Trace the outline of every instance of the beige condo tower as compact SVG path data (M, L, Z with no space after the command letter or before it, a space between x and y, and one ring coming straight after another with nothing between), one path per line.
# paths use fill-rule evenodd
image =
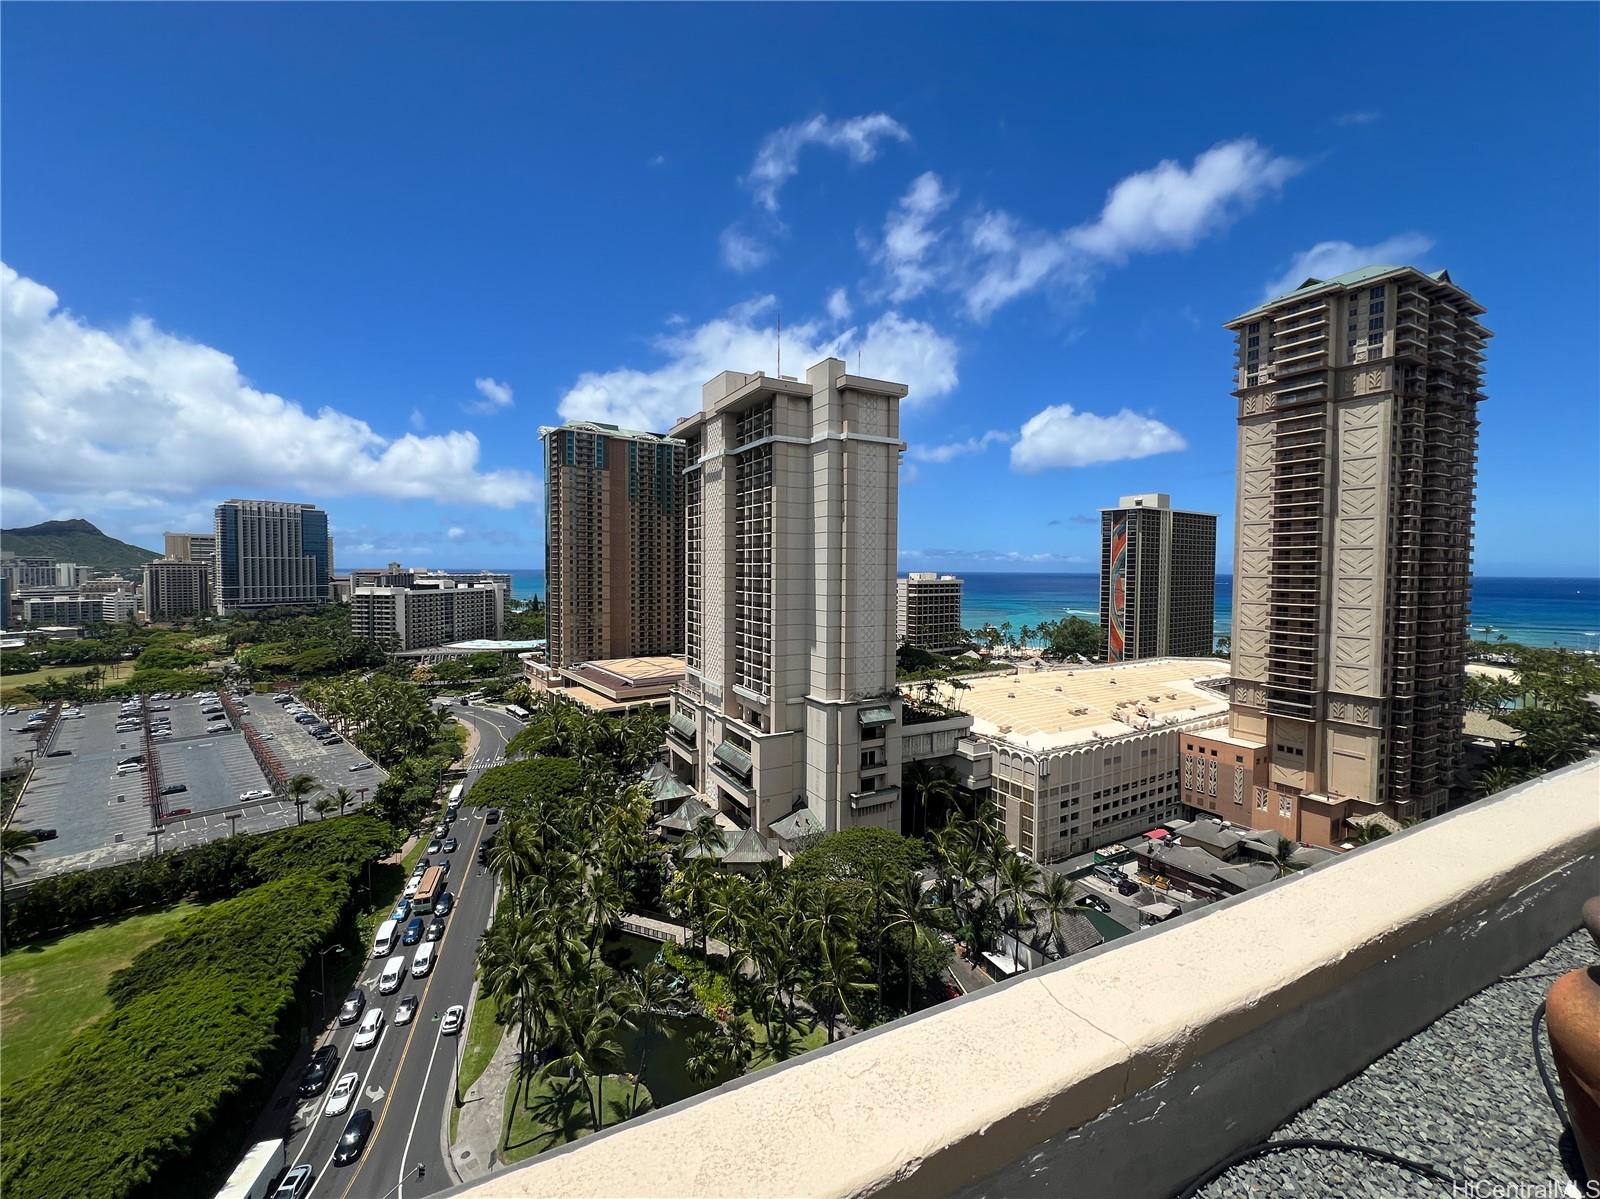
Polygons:
M674 695L668 742L673 772L714 807L759 833L803 806L826 831L862 826L900 828L900 706L895 694L897 516L899 455L898 407L906 386L847 374L844 361L829 358L810 368L804 380L727 371L704 385L702 411L677 423L670 434L686 442L686 678Z
M1444 809L1460 759L1477 431L1484 344L1483 309L1443 271L1430 275L1409 267L1375 266L1304 285L1227 323L1237 336L1238 479L1230 718L1228 736L1183 738L1184 796L1189 805L1305 841L1329 845L1349 835L1351 821L1374 814L1426 818Z

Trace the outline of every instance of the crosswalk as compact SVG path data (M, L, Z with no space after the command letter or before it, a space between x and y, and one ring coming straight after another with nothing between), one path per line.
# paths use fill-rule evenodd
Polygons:
M491 754L477 754L470 758L465 765L468 770L486 769L504 763L506 759L503 751Z

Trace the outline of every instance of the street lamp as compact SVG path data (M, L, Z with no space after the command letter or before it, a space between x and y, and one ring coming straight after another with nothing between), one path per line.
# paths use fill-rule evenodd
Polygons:
M332 945L318 951L319 965L319 975L320 989L319 994L321 998L320 1014L325 1020L326 1002L325 965L325 957L329 952L343 954L345 946L339 945Z
M225 818L230 822L230 838L236 834L237 822L244 814L242 810L240 811L230 812L225 814Z

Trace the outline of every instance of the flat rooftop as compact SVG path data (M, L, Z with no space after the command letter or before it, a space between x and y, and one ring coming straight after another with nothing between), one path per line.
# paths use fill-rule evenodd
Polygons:
M956 705L974 717L973 733L1001 738L1035 751L1049 751L1225 713L1228 706L1225 696L1198 686L1200 680L1227 678L1230 666L1224 659L1155 659L1120 665L1021 670L1016 674L971 678L965 690L955 693L942 686L940 700Z
M665 700L671 689L684 678L685 666L683 658L662 655L589 661L558 669L565 682L556 693L598 711L624 711L631 706Z

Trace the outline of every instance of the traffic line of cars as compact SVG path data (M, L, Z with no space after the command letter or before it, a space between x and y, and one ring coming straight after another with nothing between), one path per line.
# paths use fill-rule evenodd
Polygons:
M385 960L376 988L382 997L398 992L407 978L425 979L436 966L447 918L455 903L450 891L442 889L432 901L430 922L424 924L423 914L414 914L412 900L429 868L441 868L447 880L450 860L424 857L416 864L405 892L379 930L371 958ZM328 1090L322 1111L325 1118L344 1117L356 1100L360 1084L360 1071L348 1070L333 1081L340 1062L339 1048L330 1041L315 1051L298 1087L300 1098L309 1100ZM380 1044L389 1020L380 1006L369 1006L366 991L358 985L349 992L337 1014L340 1026L357 1024L351 1053L374 1049ZM358 1161L376 1125L371 1108L358 1108L349 1116L330 1161L337 1167ZM297 1199L308 1190L313 1176L310 1165L296 1165L285 1178L273 1199ZM421 1002L414 992L398 999L393 1017L395 1027L413 1022ZM446 1009L441 1020L441 1035L458 1036L465 1022L465 1005L455 1004ZM435 831L436 840L446 838L460 808L453 804ZM413 945L419 946L409 960L396 950ZM283 1191L293 1178L305 1189Z

